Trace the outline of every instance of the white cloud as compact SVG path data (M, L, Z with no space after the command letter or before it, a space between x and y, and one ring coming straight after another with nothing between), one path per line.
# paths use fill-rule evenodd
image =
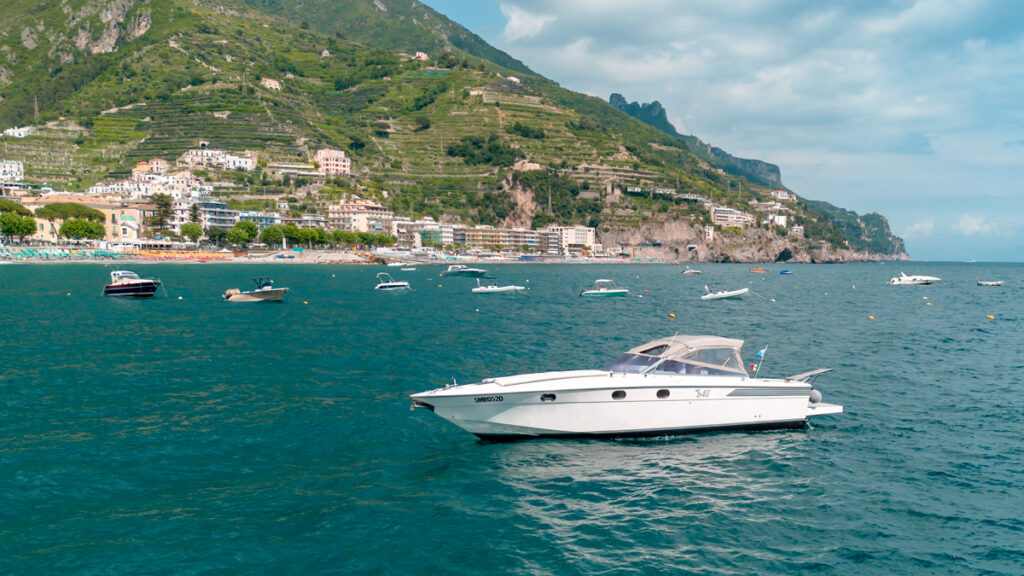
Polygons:
M986 222L984 217L970 215L965 213L952 227L954 231L958 232L965 236L986 235L993 235L999 233L998 226L993 223Z
M908 240L931 236L935 226L934 221L929 220L927 221L918 222L911 225L900 233L901 237Z
M500 10L507 20L507 22L502 34L503 39L513 43L525 38L530 38L539 34L546 24L553 22L556 18L552 16L532 14L514 5L508 4L500 4Z
M876 211L888 217L894 229L916 239L911 256L941 257L972 243L984 247L993 234L1008 239L1023 228L1003 215L1024 212L1024 197L1018 193L1024 174L1024 117L1019 98L1024 91L1024 36L1018 3L951 0L909 0L853 3L830 0L815 2L679 0L488 0L504 14L505 32L494 43L529 66L567 88L603 98L616 91L630 101L660 101L681 132L692 134L739 157L760 159L780 165L784 182L799 194L861 212ZM966 201L975 215L962 217Z

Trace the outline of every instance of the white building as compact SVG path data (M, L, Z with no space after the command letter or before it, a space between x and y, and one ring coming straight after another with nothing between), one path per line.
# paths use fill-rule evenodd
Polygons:
M783 214L771 214L766 217L766 222L775 225L785 228L787 225L788 220L787 215Z
M3 130L3 135L10 136L16 138L24 138L28 136L32 133L33 129L34 128L26 126L27 127L15 127Z
M595 228L578 225L565 227L561 226L549 226L542 231L557 234L561 253L568 253L573 250L594 250L596 243L596 233Z
M326 223L330 229L337 229L385 234L390 234L393 228L392 223L395 214L376 202L355 196L329 207Z
M267 89L272 90L281 91L281 85L279 81L275 79L265 77L260 80L260 85Z
M319 165L319 172L332 177L340 175L351 175L351 159L346 156L344 151L332 149L318 149L313 157L314 162Z
M779 189L780 190L775 190L770 193L772 198L774 198L778 200L787 201L792 197L788 191Z
M13 182L21 182L24 178L24 166L23 162L16 160L0 160L0 181Z
M191 169L206 169L213 168L225 170L239 170L250 171L255 170L257 163L256 154L250 151L245 151L239 155L228 153L217 149L201 148L187 150L177 161L177 165Z
M199 223L204 230L214 227L229 229L239 221L239 211L230 209L226 203L208 198L193 199L189 198L176 201L172 205L172 215L168 226L176 234L181 234L182 225L192 221L192 206L198 204L199 208Z
M794 225L789 231L789 235L793 236L802 237L804 236L804 227L801 225Z
M734 209L723 207L714 207L711 211L712 223L724 227L741 227L754 224L757 219L753 216Z

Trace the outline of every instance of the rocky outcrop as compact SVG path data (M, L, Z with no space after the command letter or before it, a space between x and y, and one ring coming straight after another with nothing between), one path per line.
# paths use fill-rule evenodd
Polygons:
M21 38L22 45L28 50L34 50L38 44L36 33L31 28L26 26L22 29Z
M89 45L89 49L92 54L99 54L110 53L116 50L118 42L121 37L121 30L117 23L112 21L108 25L104 30L99 39Z
M127 29L127 34L128 40L134 40L145 34L150 28L152 24L152 13L150 9L146 9L139 12L129 23Z
M714 240L705 241L701 227L681 221L647 223L637 228L616 230L599 231L599 241L606 248L618 248L638 258L654 258L668 261L709 262L772 263L778 261L797 263L829 263L909 260L907 254L887 255L849 250L838 250L825 243L809 242L804 239L792 240L761 228L750 228L743 231L741 236L723 236L716 232ZM780 260L780 255L788 256Z

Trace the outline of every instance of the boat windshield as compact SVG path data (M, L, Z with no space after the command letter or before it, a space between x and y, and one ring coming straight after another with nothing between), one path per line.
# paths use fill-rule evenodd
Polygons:
M672 347L671 343L661 344L645 349L635 349L620 356L602 368L614 372L631 373L717 375L729 375L746 374L737 348L726 346L710 346L680 349Z

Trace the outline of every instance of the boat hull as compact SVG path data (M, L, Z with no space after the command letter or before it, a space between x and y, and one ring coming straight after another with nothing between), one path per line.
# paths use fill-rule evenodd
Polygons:
M408 290L412 287L406 282L401 283L397 283L379 284L375 286L374 290L387 291L391 291Z
M111 296L144 298L153 297L161 284L159 281L149 281L129 284L111 285L104 286L104 295Z
M625 289L620 290L589 290L581 292L578 296L585 298L595 298L618 297L624 297L629 295L629 291Z
M525 287L519 286L499 286L497 287L480 287L471 289L473 293L482 294L511 293L525 290Z
M233 294L224 294L224 300L231 302L278 302L282 301L288 292L288 288L273 288L275 289L246 292L242 292Z
M701 300L708 300L729 299L740 298L749 292L749 288L743 288L738 290L721 292L712 293L701 296Z
M442 276L447 277L468 277L481 278L485 276L486 272L485 270L464 270L460 271L451 271L442 273Z
M518 386L474 385L429 391L411 396L418 406L430 408L436 415L485 440L504 440L546 437L646 437L695 433L715 430L797 428L804 425L809 415L836 413L842 407L810 403L811 385L801 382L721 377L690 377L581 372L552 378L540 375L517 391ZM559 388L568 381L573 389ZM643 380L642 386L637 385L637 377Z

